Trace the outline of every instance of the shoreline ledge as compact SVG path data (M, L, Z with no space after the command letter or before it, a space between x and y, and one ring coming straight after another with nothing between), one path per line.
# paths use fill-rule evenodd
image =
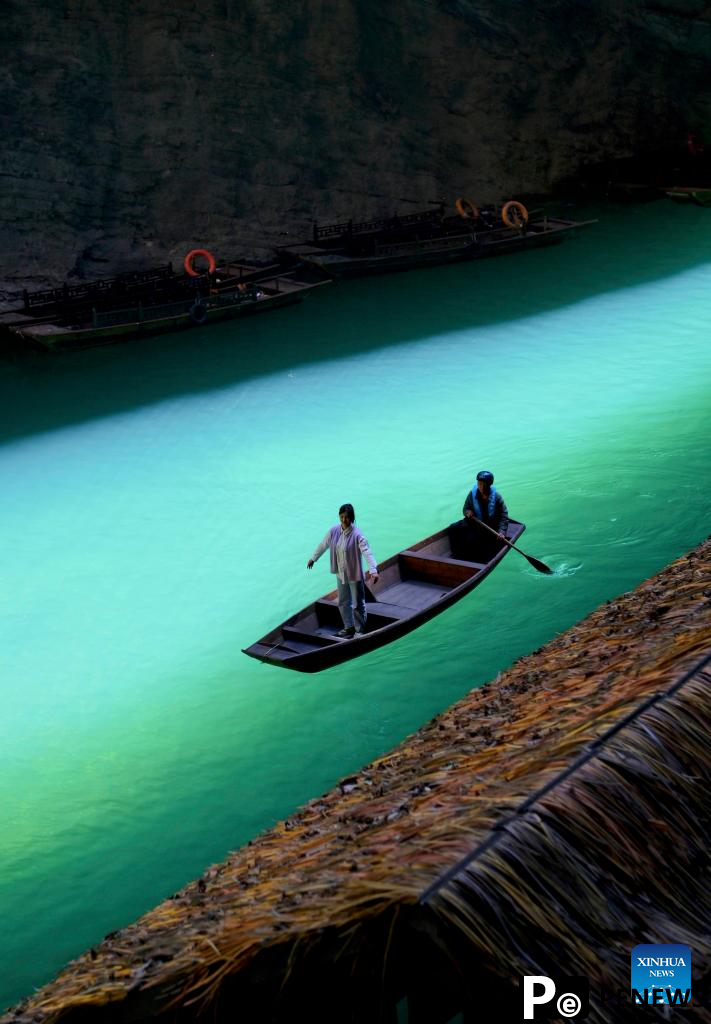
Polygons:
M134 923L112 934L64 968L56 978L0 1018L2 1024L101 1024L150 1021L355 1021L441 1024L504 1015L506 1003L519 1007L519 980L523 974L585 975L591 983L591 1011L596 1021L638 1020L634 1006L594 1002L600 989L630 993L630 952L637 943L684 942L692 949L692 997L711 960L708 830L711 807L711 537L627 594L613 599L482 687L474 690L392 750L259 836ZM688 1010L669 1007L667 1020L688 1020ZM708 1007L694 1013L699 1022L711 1020Z

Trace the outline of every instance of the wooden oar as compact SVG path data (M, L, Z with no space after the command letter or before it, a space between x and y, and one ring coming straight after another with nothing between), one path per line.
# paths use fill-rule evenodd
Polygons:
M528 555L506 538L504 538L494 529L475 517L473 520L477 525L487 530L500 540L507 544L511 548L520 554L539 572L545 574L553 574L553 570L542 561Z

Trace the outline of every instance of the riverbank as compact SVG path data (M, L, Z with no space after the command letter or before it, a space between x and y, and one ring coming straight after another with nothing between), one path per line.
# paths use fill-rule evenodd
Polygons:
M628 986L629 950L640 941L684 941L694 948L694 976L702 971L707 895L700 870L705 841L698 823L709 792L707 672L702 662L711 650L711 541L707 541L640 586L607 604L449 709L393 750L242 848L136 922L85 954L2 1020L19 1022L191 1019L204 1010L216 1020L232 1020L236 1006L260 1005L261 1019L286 1019L303 1003L313 1019L378 1019L378 1010L408 998L411 1014L428 999L450 1015L467 1006L472 991L486 981L502 993L536 965L567 974L584 974L613 990Z

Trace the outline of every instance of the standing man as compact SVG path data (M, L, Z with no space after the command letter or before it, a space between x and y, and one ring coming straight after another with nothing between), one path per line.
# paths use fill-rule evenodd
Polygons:
M365 600L364 579L369 578L375 585L379 577L377 565L366 538L355 525L355 513L352 504L346 503L339 508L339 524L331 527L306 564L309 570L328 547L330 551L330 571L337 575L339 608L343 622L343 628L336 635L343 638L352 638L356 633L360 634L364 632L367 615ZM364 576L361 556L366 558L370 571Z
M499 549L499 545L489 533L477 526L477 521L483 523L496 531L502 538L506 539L509 521L507 506L502 496L494 486L494 474L487 469L477 473L475 487L467 494L463 508L464 519L450 526L450 539L453 557L469 561L488 562Z

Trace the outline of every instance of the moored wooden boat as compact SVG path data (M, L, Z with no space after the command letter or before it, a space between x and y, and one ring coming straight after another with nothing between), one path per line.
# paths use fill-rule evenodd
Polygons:
M94 309L104 312L113 309L120 309L141 303L145 306L154 306L194 294L196 277L202 276L206 282L208 276L193 272L193 277L183 270L177 271L169 264L122 274L116 276L70 284L66 281L62 286L33 291L23 290L23 305L12 312L34 320L64 318ZM280 272L280 266L275 263L258 265L233 259L215 265L215 271L209 278L209 288L224 290L234 286L235 280L242 281Z
M342 626L335 590L303 608L246 649L244 653L263 662L303 672L317 672L370 652L405 635L457 602L482 582L510 550L503 542L487 562L471 562L452 558L448 529L444 529L414 544L379 564L380 576L377 584L366 584L366 632L348 640L335 636ZM526 528L523 524L511 519L509 526L509 538L514 544Z
M57 312L84 307L108 308L112 306L126 306L133 299L141 299L148 304L156 304L159 299L175 293L175 282L185 279L187 275L176 273L171 262L161 266L120 274L113 277L72 283L64 282L61 286L32 291L24 290L22 294L23 300L22 313L28 317L41 318L52 315L56 317Z
M578 229L595 221L578 222L571 220L540 215L517 227L459 218L445 218L439 230L425 232L419 237L388 238L373 234L367 238L355 239L340 246L306 244L279 251L283 257L286 253L336 278L344 278L421 268L433 265L484 258L538 247L563 241Z
M352 252L361 252L381 244L408 241L423 237L429 237L443 232L445 223L444 206L439 204L434 208L398 216L385 217L368 221L350 221L325 224L314 223L311 239L276 247L276 253L281 263L290 266L300 262L303 254L348 250Z
M670 198L677 202L686 203L694 203L701 206L711 206L711 188L707 187L688 187L674 186L666 190L666 195Z
M300 301L313 288L328 282L328 278L315 279L297 270L274 273L274 268L263 269L241 266L228 268L235 274L221 279L204 294L205 289L198 286L161 303L150 305L139 301L123 308L91 309L78 308L55 322L35 319L26 324L15 323L8 327L11 332L25 339L53 349L83 348L135 337L147 336L215 323L263 312Z

